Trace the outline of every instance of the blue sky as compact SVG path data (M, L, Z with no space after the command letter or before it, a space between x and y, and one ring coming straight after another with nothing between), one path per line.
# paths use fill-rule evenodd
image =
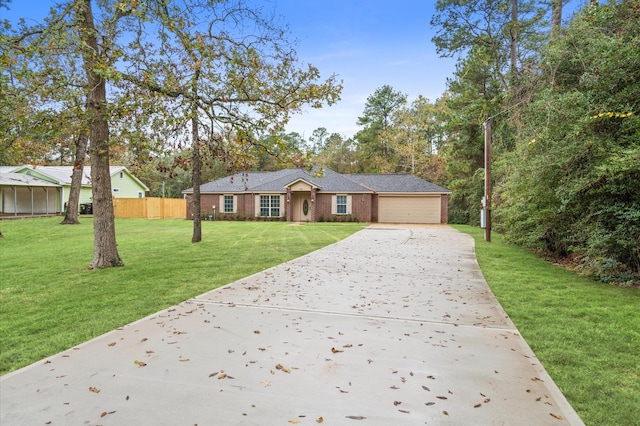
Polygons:
M272 0L300 42L298 52L300 59L317 66L324 75L336 74L343 80L344 87L340 102L332 107L309 111L293 118L288 129L299 133L308 138L316 127L325 127L329 133L338 133L349 138L359 130L357 119L363 112L367 97L382 85L390 85L396 90L407 94L409 103L420 94L433 101L442 95L446 88L446 78L452 76L455 68L453 59L438 58L431 40L435 31L428 25L434 10L435 0L397 0L393 1L363 0Z
M390 85L396 90L406 94L409 102L421 95L434 102L446 89L446 79L452 76L455 69L454 59L438 57L431 39L436 32L429 23L434 11L436 0L257 0L268 10L272 9L287 24L299 42L297 50L300 61L317 66L325 78L335 73L343 82L344 87L340 102L331 107L318 110L308 109L304 113L293 116L286 131L296 131L307 139L317 127L325 127L329 133L337 133L350 138L358 131L357 119L363 112L367 97L382 85ZM0 10L0 17L7 14L10 19L17 17L27 17L40 20L54 2L50 0L13 0L10 6L12 11ZM570 3L584 3L588 0L571 0Z

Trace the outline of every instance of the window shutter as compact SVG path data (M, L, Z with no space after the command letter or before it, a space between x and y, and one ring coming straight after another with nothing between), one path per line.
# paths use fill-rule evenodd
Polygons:
M219 201L217 211L217 213L224 213L224 194L221 194L219 197Z
M255 195L254 198L254 215L255 217L259 217L260 215L260 195Z
M238 211L237 203L238 203L237 199L237 195L233 195L233 213L237 213Z
M279 217L284 217L285 215L285 207L286 209L285 202L285 197L284 195L280 195L280 204L279 213Z
M352 197L353 196L349 195L347 197L347 214L351 214L352 212Z
M332 195L331 201L332 199L331 206L331 214L337 214L337 195Z

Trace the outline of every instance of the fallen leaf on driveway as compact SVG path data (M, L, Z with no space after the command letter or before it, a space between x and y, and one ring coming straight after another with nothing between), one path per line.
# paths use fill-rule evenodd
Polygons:
M354 420L363 420L367 418L363 416L362 416L345 416L346 418Z
M277 364L275 367L276 369L281 371L285 373L291 373L291 370L289 368L285 367L280 364Z
M89 391L93 392L94 393L99 393L100 391L101 390L95 387L89 387Z

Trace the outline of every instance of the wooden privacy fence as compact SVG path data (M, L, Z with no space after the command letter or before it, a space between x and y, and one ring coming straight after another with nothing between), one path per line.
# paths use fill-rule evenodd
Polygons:
M147 198L113 198L114 214L116 218L135 218L158 219L186 218L186 199L181 199L145 197Z

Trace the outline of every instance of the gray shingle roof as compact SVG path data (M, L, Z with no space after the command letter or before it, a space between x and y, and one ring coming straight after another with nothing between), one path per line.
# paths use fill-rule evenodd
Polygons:
M326 168L321 169L315 168L311 171L297 168L295 169L286 169L270 172L255 172L239 173L201 185L200 189L201 193L216 193L227 192L231 193L248 192L284 192L287 186L296 181L302 179L318 187L320 191L329 192L371 192L371 190L360 185L344 176ZM182 193L192 193L194 188L189 188Z
M346 176L355 181L379 193L384 192L405 192L428 193L451 193L448 189L439 186L409 174L351 174Z
M411 175L405 174L340 174L330 169L316 167L311 171L298 168L267 172L245 172L226 177L201 185L200 189L201 193L283 192L285 191L287 186L301 179L317 186L319 191L332 193L337 192L353 193L358 192L373 192L382 193L386 192L415 193L451 193L446 189ZM194 188L189 188L182 193L192 193Z

